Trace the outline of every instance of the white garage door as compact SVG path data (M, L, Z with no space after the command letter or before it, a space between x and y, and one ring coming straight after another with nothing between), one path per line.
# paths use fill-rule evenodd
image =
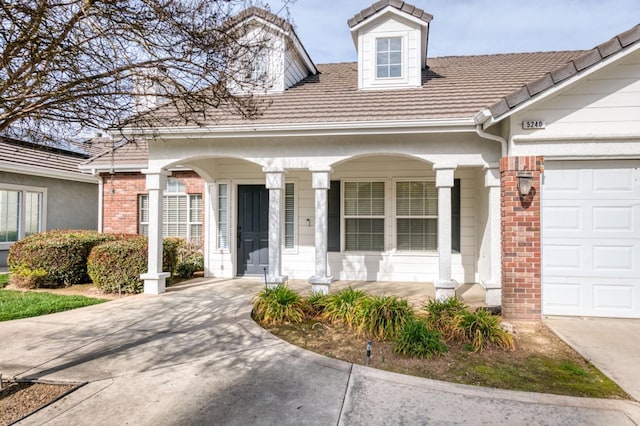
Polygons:
M550 315L602 316L611 317L640 317L640 161L580 161L546 162L543 180L542 203L542 303L543 314Z

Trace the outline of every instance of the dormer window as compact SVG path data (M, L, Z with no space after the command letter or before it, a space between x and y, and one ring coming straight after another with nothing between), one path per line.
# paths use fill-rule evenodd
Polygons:
M376 78L402 78L402 37L385 37L385 38L376 38Z
M250 82L255 83L266 83L268 79L268 68L269 52L265 49L261 49L254 57L250 67Z

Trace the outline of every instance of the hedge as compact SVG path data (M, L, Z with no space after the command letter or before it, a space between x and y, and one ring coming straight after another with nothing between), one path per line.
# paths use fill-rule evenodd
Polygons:
M11 272L17 272L24 277L29 277L29 271L38 272L39 279L34 281L36 286L68 286L73 284L84 283L89 280L87 273L87 260L92 248L103 242L115 240L118 236L111 234L103 234L96 231L80 230L54 230L31 235L12 244L10 248L7 261ZM42 271L46 271L46 276L42 276Z
M140 275L146 273L148 268L147 261L148 242L145 236L131 236L119 240L107 242L94 247L88 259L87 268L92 281L101 290L107 292L115 292L138 293L142 291L143 285ZM163 260L164 270L169 271L172 275L176 268L178 243L173 238L163 239Z

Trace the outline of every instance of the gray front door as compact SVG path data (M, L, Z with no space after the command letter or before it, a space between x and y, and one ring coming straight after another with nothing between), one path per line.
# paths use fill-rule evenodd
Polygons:
M238 185L238 209L237 248L237 276L262 276L268 266L268 207L269 193L264 185Z

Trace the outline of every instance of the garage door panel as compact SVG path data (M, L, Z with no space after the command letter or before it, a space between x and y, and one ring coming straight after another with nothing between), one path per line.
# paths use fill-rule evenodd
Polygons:
M580 315L589 316L640 317L640 161L568 161L564 162L548 162L544 174L542 196L542 277L543 313L551 315Z

